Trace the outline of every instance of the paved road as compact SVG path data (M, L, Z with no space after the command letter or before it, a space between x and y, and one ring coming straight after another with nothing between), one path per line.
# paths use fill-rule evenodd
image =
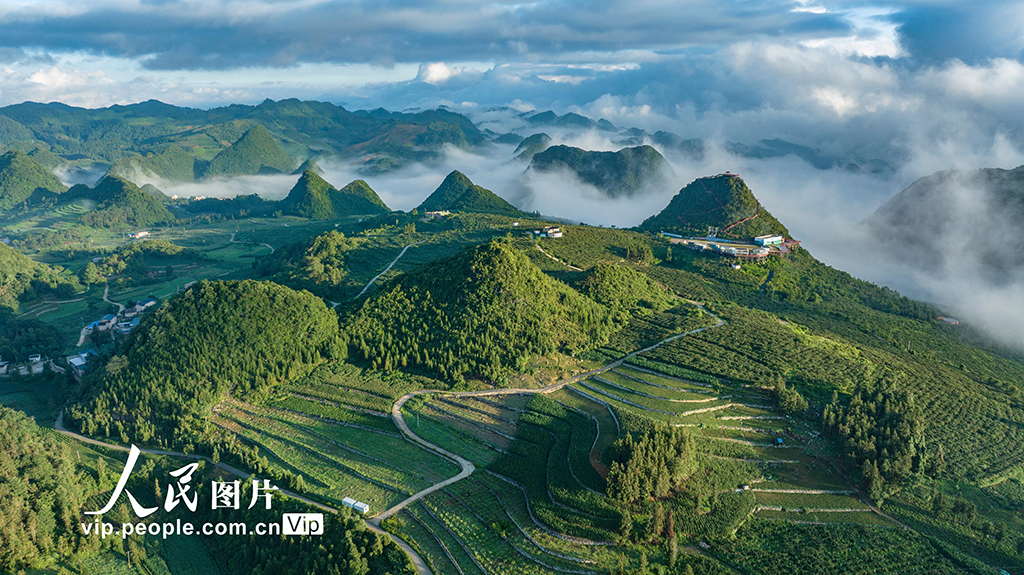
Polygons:
M383 275L389 271L406 252L411 247L421 242L414 242L405 246L398 256L379 274L369 281L367 285L363 289L356 297L357 298L361 296Z
M431 486L388 509L374 518L378 522L397 513L410 504L432 493L469 476L476 470L470 461L425 440L411 431L401 412L402 406L413 397L424 394L442 394L452 397L474 397L515 394L549 394L570 384L618 367L630 358L682 337L724 325L725 321L706 310L701 303L690 301L690 303L717 320L716 325L703 327L669 337L645 348L630 353L617 360L602 367L578 374L542 388L507 388L466 392L447 392L440 390L420 390L409 393L398 399L392 407L392 418L404 435L411 441L429 450L439 454L458 463L462 469L459 474Z
M419 575L433 575L431 571L422 558L407 542L380 529L378 520L376 524L366 521L368 529L382 535L386 535L408 554L411 562ZM140 448L142 453L183 458L194 460L202 460L218 468L244 479L248 478L251 474L222 462L214 463L209 457L193 454L185 454L180 452ZM78 434L65 428L63 424L63 410L55 421L55 430L67 436L87 444L99 446L117 451L128 452L128 447L107 443ZM279 492L291 498L298 500L322 510L334 514L338 513L337 509L312 500L296 493L282 488Z

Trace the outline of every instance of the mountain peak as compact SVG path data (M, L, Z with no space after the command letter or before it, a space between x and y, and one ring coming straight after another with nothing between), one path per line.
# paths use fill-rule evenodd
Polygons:
M646 145L624 148L616 152L606 152L590 151L566 145L556 145L534 155L528 169L539 171L553 171L561 168L571 170L583 181L592 185L610 197L632 196L651 187L667 187L669 179L675 175L668 163L656 149Z
M249 175L275 173L290 173L295 170L294 162L274 139L270 131L264 125L258 124L244 133L236 142L216 155L206 169L205 176L229 175Z
M371 188L363 180L356 180L339 191L314 171L306 169L284 200L285 213L317 220L330 220L353 215L386 213L390 210Z
M453 170L442 183L418 208L422 211L436 211L441 210L489 213L512 215L520 214L519 210L489 190L476 185L466 176L457 170Z
M668 206L658 214L645 220L639 227L653 231L672 231L692 235L705 235L710 227L719 227L719 235L726 237L751 238L763 234L789 235L788 230L764 208L739 176L727 172L719 175L700 178L685 187L673 197Z

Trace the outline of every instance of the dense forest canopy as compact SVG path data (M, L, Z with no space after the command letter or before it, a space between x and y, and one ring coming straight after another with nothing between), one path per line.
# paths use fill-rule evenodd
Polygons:
M321 297L337 300L341 299L341 283L348 273L345 261L346 252L360 245L364 240L346 238L341 232L329 231L304 242L289 244L277 250L273 254L254 263L257 274L270 280L297 289L305 289Z
M81 510L86 498L83 482L68 446L58 441L52 433L38 427L33 419L20 412L0 406L0 475L0 570L14 573L37 564L45 564L52 553L64 555L83 548L84 543L78 525Z
M60 268L37 262L4 243L0 243L0 306L16 308L19 301L32 299L52 293L63 296L69 296L82 289L77 280Z
M231 392L239 394L264 390L280 381L300 376L327 358L344 358L345 349L335 314L318 298L307 292L297 292L275 283L250 281L200 282L147 316L102 370L95 371L79 401L68 410L69 419L87 433L148 443L178 439L175 433L208 414L210 407Z
M456 256L437 260L382 287L378 293L357 306L345 325L355 352L375 367L387 370L414 367L448 380L459 381L467 374L478 374L492 380L502 380L511 370L522 371L529 357L559 350L577 353L604 341L613 328L612 315L608 309L540 271L527 257L505 241L495 240L483 245L469 248Z

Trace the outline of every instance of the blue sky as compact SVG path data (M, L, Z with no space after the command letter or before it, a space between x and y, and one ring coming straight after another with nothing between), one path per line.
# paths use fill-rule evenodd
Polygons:
M325 100L356 108L383 106L392 110L446 104L476 116L493 106L578 112L631 126L672 129L688 136L745 142L772 136L872 156L914 158L926 141L929 153L955 158L995 157L1000 147L1022 148L1024 127L1024 1L968 3L939 0L881 2L796 0L743 1L603 0L588 2L541 0L532 2L307 0L232 1L228 0L7 0L0 4L0 106L32 99L95 107L155 98L174 104L201 107L294 97ZM956 152L943 152L943 142L955 142Z

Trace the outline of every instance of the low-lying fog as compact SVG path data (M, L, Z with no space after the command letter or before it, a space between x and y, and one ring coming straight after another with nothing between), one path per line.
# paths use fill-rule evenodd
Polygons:
M612 199L570 173L526 173L528 162L513 160L514 145L495 145L486 156L473 154L449 146L435 163L413 165L385 175L361 176L351 164L320 160L326 179L338 188L355 179L365 179L392 209L408 211L420 204L452 169L462 171L475 183L491 190L523 210L593 225L631 227L663 209L678 190L699 177L730 171L741 176L767 210L784 223L805 248L827 264L876 283L892 287L911 297L936 303L966 323L971 323L1002 341L1024 350L1024 270L1016 280L1000 286L986 284L977 272L978 263L961 253L939 272L920 271L898 254L871 249L859 224L885 202L919 177L947 168L1014 167L1024 163L1024 155L998 138L992 150L974 155L951 149L916 153L892 177L849 172L842 169L820 170L793 156L769 159L739 158L710 141L704 159L698 160L661 149L676 173L671 186L647 190L633 197ZM157 185L169 195L230 197L253 192L273 201L285 197L298 176L257 176L179 185ZM554 144L567 144L591 150L613 151L622 148L613 141L614 133L593 131L578 133L531 129L518 131L525 136L542 130L552 136ZM934 241L955 246L961 237L934 237ZM986 233L1019 233L1019 228L1010 230L986 230Z

